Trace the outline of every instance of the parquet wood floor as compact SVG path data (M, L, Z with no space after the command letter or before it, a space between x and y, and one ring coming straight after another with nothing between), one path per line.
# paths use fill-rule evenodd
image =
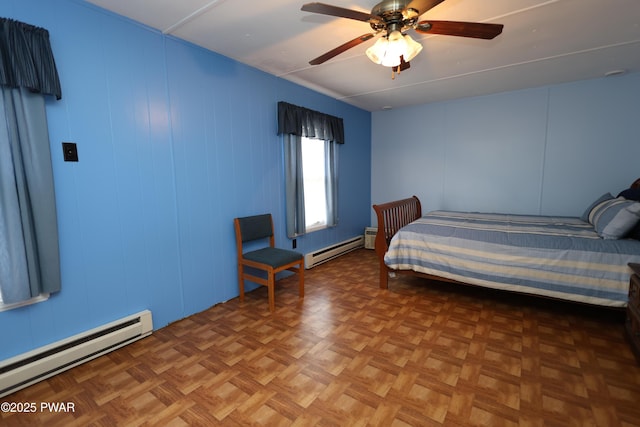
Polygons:
M392 280L388 291L378 289L375 254L363 248L306 272L305 300L298 300L296 276L279 281L276 292L276 313L269 314L266 287L247 294L243 305L235 299L160 329L147 338L2 399L15 402L73 402L74 413L41 411L31 414L1 413L0 424L8 426L135 426L139 425L196 426L226 425L287 426L607 426L640 426L640 370L623 335L623 312L440 283L406 277Z

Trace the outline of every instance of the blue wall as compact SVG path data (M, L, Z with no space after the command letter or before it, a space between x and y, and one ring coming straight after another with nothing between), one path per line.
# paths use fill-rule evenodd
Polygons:
M473 211L580 216L590 203L606 191L616 194L640 176L640 73L464 99L373 113L372 134L372 203L379 203L415 195L421 198L424 211L439 209Z
M345 118L346 144L340 147L340 226L298 238L298 249L305 253L362 233L369 223L370 201L371 114L161 33L76 0L3 0L0 4L0 15L49 29L62 86L64 99L47 103L60 233L62 291L43 303L0 313L0 328L3 332L0 359L16 355L146 308L153 310L155 329L238 295L233 217L272 211L277 228L276 243L289 248L290 242L285 236L283 172L281 138L276 135L276 103L281 100ZM80 162L64 163L62 157L61 141L77 142Z

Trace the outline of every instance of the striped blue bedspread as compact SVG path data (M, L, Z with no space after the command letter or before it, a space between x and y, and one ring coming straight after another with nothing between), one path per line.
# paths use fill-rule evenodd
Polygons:
M384 261L390 269L409 270L434 275L470 284L605 306L626 307L631 269L626 265L630 262L640 263L640 241L628 239L612 240L601 239L590 224L578 218L434 211L402 228L393 238Z

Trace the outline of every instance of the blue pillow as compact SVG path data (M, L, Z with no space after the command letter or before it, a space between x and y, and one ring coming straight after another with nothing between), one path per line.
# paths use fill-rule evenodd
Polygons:
M621 192L617 197L623 197L626 199L631 200L640 201L640 188L630 188Z
M631 231L628 235L627 237L631 239L640 240L640 221Z
M640 221L640 202L626 200L623 197L604 201L592 208L588 220L594 227L599 236L605 239L619 239L625 237Z
M609 193L605 193L605 194L601 196L587 208L580 218L581 219L586 222L590 222L589 220L589 216L593 208L604 201L609 200L615 198Z

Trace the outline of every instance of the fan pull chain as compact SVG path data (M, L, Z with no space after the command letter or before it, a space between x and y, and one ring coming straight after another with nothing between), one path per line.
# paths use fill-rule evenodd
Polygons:
M395 67L391 67L392 69L392 80L394 80L396 75L400 75L401 71L406 68L404 68L405 65L408 69L410 66L409 62L406 62L403 55L401 55L399 59L400 59L400 63L396 66Z
M397 67L391 67L392 72L391 75L392 80L395 80L396 73L398 76L401 72L401 68L399 64Z

